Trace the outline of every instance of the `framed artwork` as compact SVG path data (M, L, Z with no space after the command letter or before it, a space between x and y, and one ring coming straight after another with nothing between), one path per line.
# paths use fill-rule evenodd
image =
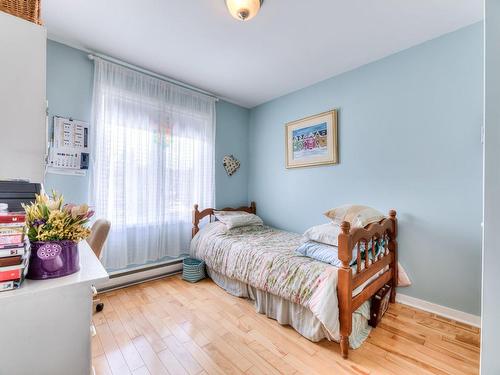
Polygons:
M291 122L286 124L285 129L286 155L286 168L292 168L321 165L338 163L337 115L337 110L330 111Z

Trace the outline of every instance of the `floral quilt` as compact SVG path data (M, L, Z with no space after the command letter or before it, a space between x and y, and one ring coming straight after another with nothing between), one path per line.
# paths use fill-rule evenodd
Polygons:
M226 276L246 283L299 304L307 306L313 294L325 283L334 269L335 274L337 269L325 263L315 261L310 258L296 255L295 250L301 245L301 236L297 234L278 230L265 226L247 226L235 228L226 231L224 226L217 222L209 224L213 228L206 228L193 239L191 246L191 255L204 261L213 270ZM329 280L334 284L329 286L336 288L336 280Z

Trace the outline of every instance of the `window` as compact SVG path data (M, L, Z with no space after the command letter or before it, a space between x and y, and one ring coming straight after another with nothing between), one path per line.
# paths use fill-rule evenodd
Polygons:
M209 207L213 205L214 189L214 158L215 102L213 98L194 92L100 59L95 59L91 162L91 199L98 217L105 217L111 221L112 229L103 254L103 263L109 269L121 269L130 266L159 260L168 256L175 257L188 251L191 229L191 211L194 203Z

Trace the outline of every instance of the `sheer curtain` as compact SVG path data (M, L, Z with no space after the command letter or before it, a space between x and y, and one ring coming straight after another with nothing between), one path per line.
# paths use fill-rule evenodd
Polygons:
M90 199L98 217L107 218L113 224L103 254L102 261L107 269L122 269L132 265L139 265L169 257L175 257L188 250L191 231L191 211L194 203L199 203L201 207L212 207L214 194L215 99L95 57L92 125L91 130L91 156Z

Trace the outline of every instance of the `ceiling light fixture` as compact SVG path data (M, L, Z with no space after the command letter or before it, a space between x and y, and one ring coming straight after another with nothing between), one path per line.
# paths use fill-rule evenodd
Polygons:
M231 15L235 18L241 21L247 21L253 18L259 11L262 4L264 0L226 0L226 5Z

